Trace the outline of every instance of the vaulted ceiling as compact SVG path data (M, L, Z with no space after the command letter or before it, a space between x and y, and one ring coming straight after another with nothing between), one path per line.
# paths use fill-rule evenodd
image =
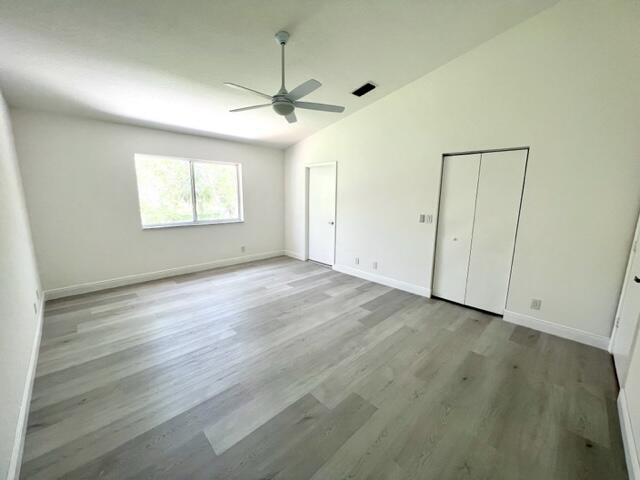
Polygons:
M0 86L11 106L59 112L286 147L433 70L465 52L559 1L555 0L186 0L1 0L0 5ZM239 83L272 94L279 88L279 48L272 35L282 28L292 33L287 49L287 85L289 89L312 77L324 85L304 100L345 105L344 114L298 111L298 124L289 124L268 108L240 113L228 113L229 109L263 102L260 98L223 86L224 81ZM349 93L368 80L380 86L362 99Z

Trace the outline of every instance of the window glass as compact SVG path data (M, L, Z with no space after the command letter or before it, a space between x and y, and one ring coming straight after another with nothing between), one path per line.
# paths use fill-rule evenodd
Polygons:
M155 156L136 155L136 168L141 217L143 226L190 222L194 221L193 211L189 162L185 160Z
M137 154L135 160L139 198L140 214L143 227L169 226L173 225L207 223L242 221L241 182L240 168L239 164L214 162L150 155ZM193 204L195 198L195 209Z
M204 162L193 162L194 172L196 201L198 220L230 220L239 219L238 190L238 174L236 165Z

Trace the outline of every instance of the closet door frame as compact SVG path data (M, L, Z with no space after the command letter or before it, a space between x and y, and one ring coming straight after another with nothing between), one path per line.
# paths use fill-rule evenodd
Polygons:
M529 146L516 147L454 152L446 152L441 155L440 162L440 175L437 200L436 215L434 219L435 227L433 240L431 264L430 292L433 291L435 275L435 264L438 244L437 246L438 231L440 216L440 210L442 202L442 185L443 179L445 158L449 156L480 154L513 151L526 151L524 173L524 178L522 186L522 190L517 218L514 240L514 246L512 254L507 293L505 301L505 310L508 303L510 291L512 274L518 235L519 231L522 208L526 188L528 164L530 150ZM464 305L469 308L479 310L473 306ZM495 313L487 312L493 315Z

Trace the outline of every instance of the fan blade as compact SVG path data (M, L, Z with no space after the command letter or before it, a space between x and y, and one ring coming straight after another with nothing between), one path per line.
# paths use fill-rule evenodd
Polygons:
M291 113L285 116L285 117L289 123L293 123L297 122L297 118L295 114L295 112L291 112Z
M340 113L344 111L345 107L341 106L325 104L309 102L294 102L296 107L298 108L315 110Z
M310 79L296 87L290 92L287 95L288 98L295 101L309 94L319 88L322 84L318 81L314 79Z
M273 98L271 96L253 89L236 84L228 82L223 83L227 86L234 88L252 92L265 98L269 99Z
M245 107L230 110L230 112L237 112L249 110L266 107L271 106L271 104L259 104L261 105L256 105Z

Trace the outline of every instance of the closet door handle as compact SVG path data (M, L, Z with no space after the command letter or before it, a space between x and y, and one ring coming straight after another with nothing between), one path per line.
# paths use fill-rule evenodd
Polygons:
M636 276L635 275L634 280L636 283L640 283L640 277Z

